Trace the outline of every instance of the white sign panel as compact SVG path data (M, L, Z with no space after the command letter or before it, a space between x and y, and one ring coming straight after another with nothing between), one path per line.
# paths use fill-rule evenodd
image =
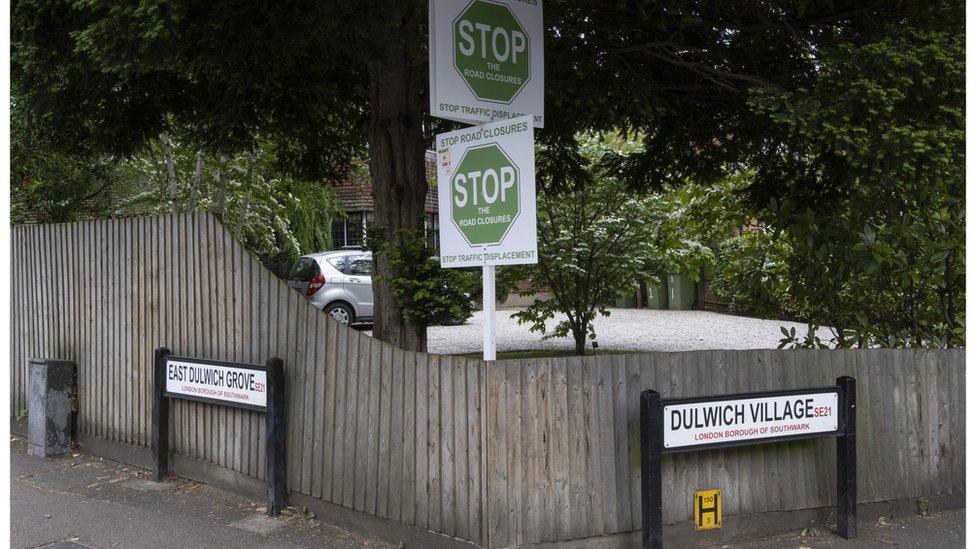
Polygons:
M664 449L716 444L728 444L760 439L772 439L784 437L806 436L837 431L839 426L838 392L812 392L804 394L793 394L748 398L733 398L725 400L705 400L688 403L665 404L663 413Z
M449 268L492 265L533 264L538 262L537 245L535 167L533 128L530 116L518 118L437 135L437 157L441 266Z
M267 374L265 370L223 363L214 363L172 359L166 361L166 392L174 396L181 396L189 399L218 401L246 407L263 408L267 407Z
M429 39L430 63L430 111L433 116L474 124L531 114L533 126L542 128L544 123L544 89L542 0L429 0L430 28Z

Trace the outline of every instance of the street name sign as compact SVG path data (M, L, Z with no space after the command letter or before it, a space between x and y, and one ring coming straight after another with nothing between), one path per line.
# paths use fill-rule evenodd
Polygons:
M529 115L535 127L544 127L544 89L542 0L429 0L430 27L429 38L430 62L430 111L433 116L474 124Z
M717 399L672 399L664 401L664 426L663 439L665 452L676 449L684 450L707 446L724 445L797 437L808 438L813 435L835 434L839 427L838 388L826 388L804 392L788 392Z
M268 515L278 516L284 507L286 494L285 489L286 467L285 457L286 411L283 361L277 357L268 359L265 366L218 361L208 359L174 356L165 346L153 350L153 393L151 407L152 417L150 434L153 477L156 482L161 482L169 473L170 399L176 398L254 410L265 414L265 473ZM194 414L203 410L193 409L187 413ZM179 433L180 426L176 425L174 432Z
M165 367L165 389L167 396L218 403L259 410L264 410L267 405L267 373L264 367L195 359L167 357Z
M828 437L836 437L837 529L841 537L852 540L857 534L856 380L848 376L840 376L834 386L815 388L699 397L662 399L660 393L651 389L643 390L640 399L640 462L642 549L663 549L663 480L662 458L664 454L709 450L726 447ZM695 530L721 528L721 491L714 489L694 493ZM746 475L734 481L746 483L756 481Z
M516 118L437 135L437 164L441 261L441 266L446 268L537 263L536 201L534 140L531 116Z

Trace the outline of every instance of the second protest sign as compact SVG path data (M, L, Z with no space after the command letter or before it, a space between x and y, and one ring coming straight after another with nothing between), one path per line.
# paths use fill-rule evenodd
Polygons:
M437 162L441 258L441 266L446 268L537 263L536 202L534 143L531 116L517 118L437 135Z

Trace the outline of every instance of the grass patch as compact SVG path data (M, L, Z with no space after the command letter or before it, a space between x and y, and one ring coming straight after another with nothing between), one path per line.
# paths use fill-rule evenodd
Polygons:
M527 359L576 356L574 350L552 349L547 349L543 350L521 350L497 352L496 355L497 360L516 359ZM640 351L616 350L597 349L599 350L587 349L584 356L602 355L633 354ZM483 354L482 352L453 355L468 358L482 358Z

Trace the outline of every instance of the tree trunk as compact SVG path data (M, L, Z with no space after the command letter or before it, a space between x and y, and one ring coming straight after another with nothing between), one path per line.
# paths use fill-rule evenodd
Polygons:
M574 338L575 348L575 354L579 356L584 356L586 349L587 332L585 328L581 327L578 329L572 329L572 333Z
M426 3L407 2L402 24L377 59L369 64L370 88L370 115L368 133L371 178L375 212L374 227L384 242L400 246L410 237L404 230L415 230L414 236L422 235L425 198L427 191L425 164L426 143L422 126L426 105L427 67L414 62L418 44L422 41L419 35L419 22L426 13ZM374 337L405 350L426 351L426 324L405 318L393 295L388 280L405 272L394 273L389 260L379 252L374 259L376 275L373 279L374 301ZM413 13L409 10L420 10L424 13Z

